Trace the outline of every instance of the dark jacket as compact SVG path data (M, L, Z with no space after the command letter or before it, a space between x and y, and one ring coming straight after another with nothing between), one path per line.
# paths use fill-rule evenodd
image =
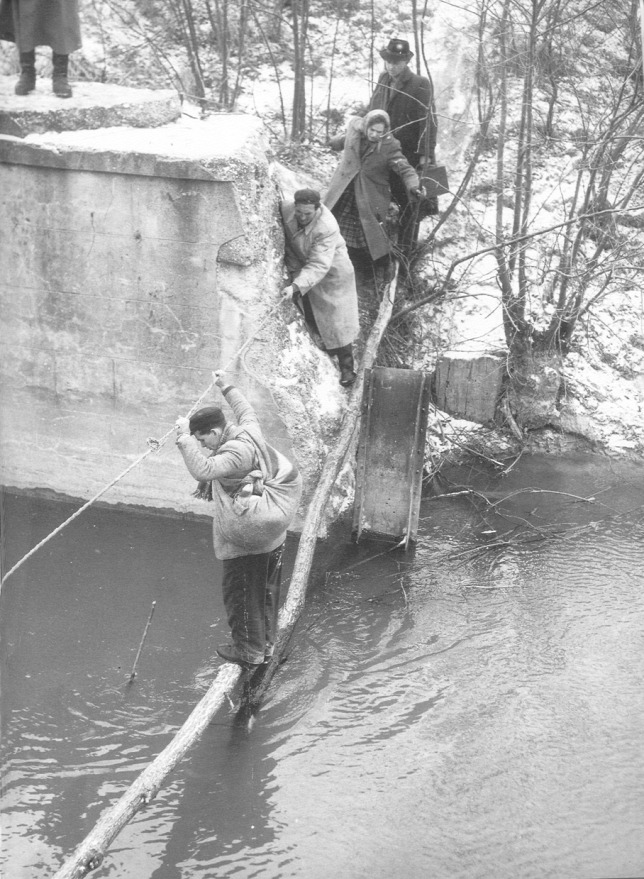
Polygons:
M344 150L339 165L330 182L328 190L324 198L324 204L332 210L347 186L354 185L356 204L371 258L375 260L389 254L389 241L381 225L386 219L391 201L391 192L389 180L390 171L399 175L407 191L419 187L419 177L403 155L399 141L390 134L386 134L377 144L371 144L361 156L361 148L364 144L363 135L365 120L355 117L349 121L346 134L333 137L329 143L334 150Z
M396 87L393 86L393 78L386 72L382 73L370 101L369 110L379 109L386 110L390 117L392 134L400 143L405 158L416 168L422 155L427 155L431 164L435 164L435 152L437 133L437 122L430 81L406 68L400 76Z
M39 46L48 46L58 54L69 54L81 47L80 23L78 9L78 0L12 0L0 0L0 38L16 43L20 52L30 51Z

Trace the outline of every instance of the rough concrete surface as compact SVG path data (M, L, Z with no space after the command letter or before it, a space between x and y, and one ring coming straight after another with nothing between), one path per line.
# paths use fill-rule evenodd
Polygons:
M342 410L342 396L331 360L312 347L280 298L283 241L277 213L277 191L270 174L260 122L252 117L232 116L200 122L183 119L158 129L117 128L0 138L0 291L3 344L0 349L2 483L13 487L47 489L89 499L146 451L148 437L161 438L171 429L177 416L186 414L210 383L213 369L229 366L257 409L270 441L300 463L309 495ZM161 450L149 456L103 497L107 501L205 513L208 508L189 497L194 487L171 438ZM216 389L205 396L201 403L222 402ZM234 357L252 336L240 361Z
M158 90L130 88L116 85L91 82L72 82L73 94L71 98L60 98L52 93L50 78L36 78L36 90L25 96L14 95L16 77L0 76L0 133L20 137L35 133L85 129L98 129L116 126L151 128L167 124L177 119L181 114L181 101L177 92L171 89Z

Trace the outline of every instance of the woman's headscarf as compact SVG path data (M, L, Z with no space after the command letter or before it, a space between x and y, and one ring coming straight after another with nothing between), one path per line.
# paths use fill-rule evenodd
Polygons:
M365 142L367 138L367 128L376 122L382 122L385 126L385 131L383 137L389 133L391 127L390 118L387 112L381 109L370 110L361 121L361 138L364 138L363 144L361 152L368 148ZM377 152L380 148L382 140L378 140L375 145Z
M376 109L368 112L362 120L362 132L366 137L367 128L376 122L382 122L385 126L385 134L389 133L391 128L390 118L387 112L381 109Z

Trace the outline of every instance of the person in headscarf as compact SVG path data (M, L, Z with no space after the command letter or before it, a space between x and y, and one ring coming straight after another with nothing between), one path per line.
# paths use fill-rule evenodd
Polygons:
M373 262L390 256L390 242L384 227L392 198L389 177L391 172L396 174L411 197L419 198L423 195L418 175L402 153L400 142L391 134L389 116L384 110L373 110L363 118L355 117L349 120L346 133L331 138L329 144L333 150L342 151L340 162L331 180L323 202L336 217L342 234L349 248L355 251L367 252Z

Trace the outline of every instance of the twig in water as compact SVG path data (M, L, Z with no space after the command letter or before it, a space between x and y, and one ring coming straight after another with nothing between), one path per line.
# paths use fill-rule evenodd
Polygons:
M136 675L136 669L141 653L149 628L156 605L156 601L153 601L148 619L142 636L129 679L128 684L132 683Z

